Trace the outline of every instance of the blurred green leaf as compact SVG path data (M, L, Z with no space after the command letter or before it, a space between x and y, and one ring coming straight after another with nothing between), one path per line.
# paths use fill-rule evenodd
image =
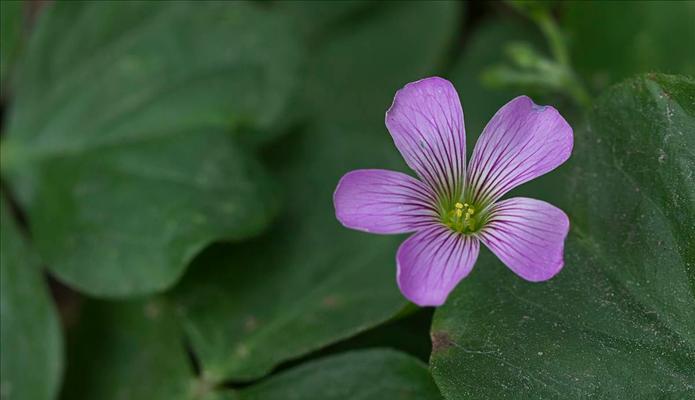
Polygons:
M6 91L5 83L11 66L17 54L17 49L19 45L21 36L23 19L23 1L19 0L5 0L0 3L0 81L3 85L2 92Z
M337 355L298 366L239 391L232 390L195 376L192 365L187 356L179 327L172 315L171 305L161 298L151 298L141 301L114 302L90 301L83 306L81 322L69 336L69 363L63 397L67 399L114 399L144 400L171 399L191 400L312 399L388 399L392 398L425 400L441 398L432 378L422 362L408 355L392 350L376 349Z
M367 0L316 1L314 0L296 0L290 1L280 0L276 0L273 6L277 8L279 12L290 16L298 22L297 26L310 43L321 42L321 35L336 28L336 25L348 23L355 19L359 19L366 12L372 11L378 2Z
M159 299L115 303L92 301L84 303L80 323L68 337L68 366L62 398L71 399L127 399L131 400L184 399L201 399L205 393L199 391L213 388L206 388L196 379L186 354L180 331L166 303Z
M1 146L3 167L28 212L38 248L54 274L75 288L96 296L127 296L162 290L175 283L192 257L212 240L245 238L262 230L274 216L277 202L270 181L258 163L232 137L231 130L258 132L272 125L283 110L293 87L301 52L289 19L244 3L210 2L59 2L46 7L25 54L9 125L8 139Z
M561 3L566 9L562 23L570 38L572 63L581 75L585 77L594 89L600 90L634 74L654 71L670 73L695 74L695 51L692 46L695 41L695 1L637 1L621 2L599 1L574 1Z
M693 393L695 378L695 237L695 188L692 184L695 167L695 80L663 75L649 75L628 81L609 90L595 105L588 129L577 132L572 172L565 174L565 188L574 199L568 210L573 228L566 244L564 270L553 280L540 284L524 282L508 270L488 252L483 252L474 272L456 290L447 304L436 312L432 328L433 350L430 367L440 388L448 399L513 397L518 398L560 397L565 398L605 397L610 398L686 398Z
M8 204L3 195L0 199L0 398L4 400L42 400L55 398L61 381L63 357L61 332L58 319L39 266L39 260L29 247L15 225Z
M325 41L315 49L306 88L317 96L309 99L318 116L310 127L273 148L268 156L285 193L282 212L272 230L259 240L236 246L217 247L200 257L174 295L194 351L200 357L204 376L211 381L252 379L268 373L274 366L355 334L385 321L398 312L405 303L395 284L395 251L401 238L373 236L348 230L335 221L332 194L340 177L350 170L358 168L403 168L403 163L383 123L384 114L396 90L408 82L430 74L452 37L457 23L458 6L453 3L409 3L383 3L379 12L371 13L354 22L351 29L341 29L326 35Z
M382 132L385 111L391 103L395 92L408 82L420 79L435 72L434 68L444 63L447 51L452 44L461 15L461 10L458 4L451 2L385 2L351 19L349 24L338 24L331 30L325 32L315 51L309 54L307 77L300 105L305 108L305 112L325 124L331 124L334 120L350 122L357 126L378 127Z
M391 350L376 349L343 354L314 361L281 373L240 392L240 400L342 400L349 399L372 400L394 399L405 400L419 400L440 399L441 397L424 364L413 357Z

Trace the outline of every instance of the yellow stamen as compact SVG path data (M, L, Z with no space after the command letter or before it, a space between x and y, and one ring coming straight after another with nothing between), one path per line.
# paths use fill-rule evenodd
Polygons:
M474 216L476 211L474 207L468 203L455 202L454 205L454 209L450 211L449 215L450 221L450 226L454 229L460 232L467 231L474 231L477 224L477 220Z

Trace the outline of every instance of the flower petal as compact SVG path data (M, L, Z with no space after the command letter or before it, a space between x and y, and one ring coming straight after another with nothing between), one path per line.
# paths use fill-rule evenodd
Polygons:
M514 99L501 108L486 126L475 147L469 167L469 184L473 194L472 202L488 204L498 199L511 189L548 172L565 162L570 156L573 145L573 130L556 109L550 106L539 106L533 103L531 99L525 96L521 96Z
M399 172L372 169L374 170L355 170L344 175L339 182L334 194L334 203L337 219L346 227L367 232L388 234L411 232L432 224L437 221L437 212L433 205L435 201L434 195L426 185L407 175Z
M460 281L470 273L479 254L479 242L476 238L455 232L442 225L437 225L423 230L415 234L402 243L397 253L397 281L402 294L411 301L421 306L438 306L444 303L448 295Z
M517 197L502 201L494 205L491 211L491 218L479 236L482 242L515 273L526 280L536 282L550 279L562 269L563 263L564 242L569 230L569 220L566 214L558 208L548 203L534 199Z
M449 81L438 77L431 77L408 84L397 92L392 105L386 114L386 124L397 147L407 163L423 181L427 183L439 194L450 198L463 188L465 169L465 132L462 109L457 92Z

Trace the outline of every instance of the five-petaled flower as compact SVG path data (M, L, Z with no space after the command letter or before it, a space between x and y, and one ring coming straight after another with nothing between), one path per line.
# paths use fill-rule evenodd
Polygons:
M337 219L346 227L379 234L415 233L402 243L396 255L398 284L405 297L421 306L441 306L456 285L469 274L478 256L481 241L515 273L527 281L545 281L556 275L563 266L563 247L569 228L569 219L563 211L543 201L519 197L499 201L503 195L518 186L556 168L569 158L573 145L573 130L554 107L536 105L526 96L517 97L502 107L486 126L474 149L470 163L466 167L466 146L463 113L457 92L449 81L435 76L408 84L396 93L393 103L386 115L386 125L398 149L420 180L399 172L373 169L351 171L342 177L333 196Z

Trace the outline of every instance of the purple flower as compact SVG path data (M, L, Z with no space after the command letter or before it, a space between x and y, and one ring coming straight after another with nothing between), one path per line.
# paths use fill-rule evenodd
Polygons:
M521 197L499 200L503 195L518 186L556 168L569 158L573 145L573 130L554 107L536 105L526 96L517 97L502 107L486 126L475 147L470 162L466 167L466 146L463 113L457 92L449 81L435 76L408 84L396 93L392 106L386 113L386 125L398 149L420 180L399 172L374 169L352 171L343 176L336 189L334 199L337 218L345 227L380 234L416 232L402 243L396 255L398 284L405 297L422 307L442 305L457 283L469 274L478 256L481 241L515 273L527 281L545 281L557 274L563 266L563 247L570 226L567 215L555 206L539 200Z

